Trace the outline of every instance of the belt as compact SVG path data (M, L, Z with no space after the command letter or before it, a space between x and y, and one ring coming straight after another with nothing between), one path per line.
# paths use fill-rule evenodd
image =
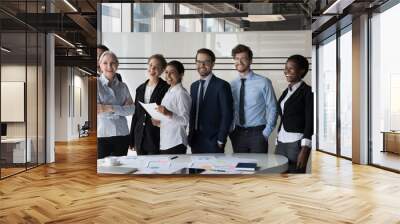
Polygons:
M261 131L265 129L266 125L259 125L261 126L248 127L244 127L236 126L235 129L239 131Z

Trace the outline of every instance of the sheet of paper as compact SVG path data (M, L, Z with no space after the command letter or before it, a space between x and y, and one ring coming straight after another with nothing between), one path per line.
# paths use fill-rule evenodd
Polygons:
M191 168L211 169L213 168L213 164L216 158L213 156L191 156Z
M137 170L136 168L120 166L99 166L97 167L97 171L98 173L111 174L130 174L136 172Z
M221 175L230 174L246 174L248 173L244 173L240 171L232 170L224 171L226 170L207 170L201 173L202 175L205 174Z
M163 120L167 120L168 118L168 117L161 113L156 110L156 109L158 105L155 103L145 104L141 102L139 102L146 111L148 113L149 113L152 118L158 120L162 121Z
M124 156L119 159L119 160L121 163L121 164L130 166L131 167L141 167L142 163L142 161L138 158L140 157L134 156Z
M256 162L256 160L252 159L239 158L235 157L225 157L203 156L192 156L192 163L190 167L194 168L198 168L205 169L208 171L204 174L220 174L224 172L225 172L225 174L229 173L230 174L239 174L240 172L235 171L236 165L240 162Z
M142 168L138 170L135 174L173 174L177 173L183 168L181 167L171 167L167 168Z

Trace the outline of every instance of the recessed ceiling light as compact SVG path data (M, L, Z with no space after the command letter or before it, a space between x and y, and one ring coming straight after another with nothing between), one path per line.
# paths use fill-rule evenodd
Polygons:
M7 53L10 53L12 51L4 47L1 47L1 51L3 51Z
M274 14L276 15L248 15L248 17L243 17L241 18L246 19L250 21L251 22L264 22L281 21L286 20L285 17L279 14Z
M78 12L78 11L68 0L64 0L64 1L73 11Z
M75 45L74 45L70 42L60 36L56 34L53 35L68 45L74 48L75 48Z
M89 76L93 75L87 71L82 69L78 67L79 70L84 73L89 75Z
M352 4L355 0L337 0L327 8L322 14L341 14L343 13L343 9L347 8L348 6Z

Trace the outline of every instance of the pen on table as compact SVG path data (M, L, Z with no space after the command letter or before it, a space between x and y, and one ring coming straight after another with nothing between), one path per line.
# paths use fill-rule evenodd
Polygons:
M210 171L221 172L227 172L224 170L213 169Z
M172 156L174 157L170 158L170 160L173 160L179 157L177 156Z

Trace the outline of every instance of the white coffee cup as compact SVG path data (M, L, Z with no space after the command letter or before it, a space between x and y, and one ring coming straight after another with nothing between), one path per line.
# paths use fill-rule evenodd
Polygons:
M107 157L105 158L104 159L104 165L111 166L119 165L120 163L118 159L119 158L111 157Z

